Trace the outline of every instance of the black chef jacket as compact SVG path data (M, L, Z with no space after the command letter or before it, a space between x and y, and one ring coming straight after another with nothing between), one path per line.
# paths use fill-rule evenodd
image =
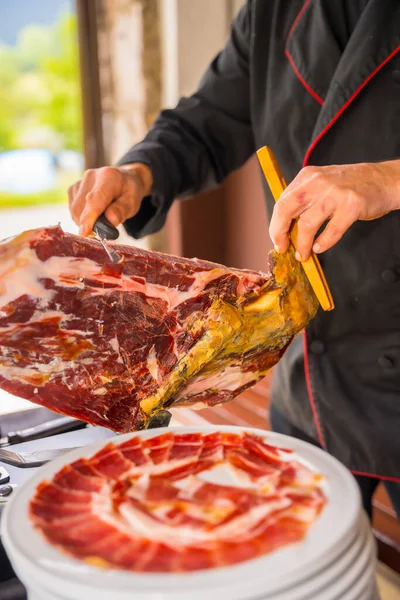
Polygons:
M303 166L382 161L400 158L400 0L249 0L239 13L226 46L208 68L196 93L191 98L182 98L175 109L163 111L144 140L127 152L119 164L138 161L150 165L154 178L152 195L144 199L138 214L125 223L127 231L137 238L159 230L174 199L191 194L223 180L230 172L239 167L261 146L269 145L275 153L287 180L291 181ZM276 368L272 390L272 403L294 425L319 442L354 472L400 480L400 210L377 220L355 223L334 248L320 256L336 305L335 311L324 313L321 309L307 328L305 336L297 336ZM269 214L273 209L273 200L267 196Z

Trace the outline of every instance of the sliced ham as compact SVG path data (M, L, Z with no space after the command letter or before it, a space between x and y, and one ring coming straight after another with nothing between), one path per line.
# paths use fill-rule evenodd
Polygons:
M289 453L269 445L261 438L247 433L235 434L221 432L205 435L198 433L175 434L169 432L146 440L136 437L120 444L110 443L89 459L81 459L64 467L48 482L40 483L30 504L30 517L37 530L52 544L76 558L98 566L142 572L176 572L193 571L231 565L255 558L303 539L325 505L326 499L321 487L322 477L298 461ZM227 465L239 485L224 485L208 480L213 470Z

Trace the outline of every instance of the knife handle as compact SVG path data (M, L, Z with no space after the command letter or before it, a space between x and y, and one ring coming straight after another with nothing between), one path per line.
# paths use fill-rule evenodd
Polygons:
M102 239L111 240L113 241L119 238L119 232L117 228L107 219L104 213L99 216L95 223L93 227L93 231Z
M58 434L85 428L88 424L74 418L66 417L52 420L36 426L27 429L9 433L6 437L7 441L7 444L15 444L51 436Z

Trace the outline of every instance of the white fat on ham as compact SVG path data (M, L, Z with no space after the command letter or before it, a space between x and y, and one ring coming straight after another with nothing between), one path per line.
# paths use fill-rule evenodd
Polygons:
M270 514L278 510L282 510L290 506L291 501L285 497L277 500L258 505L241 515L225 524L216 527L211 531L183 525L176 527L158 522L134 507L129 503L122 503L119 508L119 512L125 520L133 535L148 538L153 541L164 542L168 539L168 546L183 547L187 545L211 542L217 540L230 540L240 538L245 540L247 535L252 536L248 532L260 522L265 520Z
M240 365L234 365L226 368L220 373L214 375L206 374L193 377L190 383L181 389L176 397L175 405L181 400L204 392L213 389L220 391L234 391L238 388L253 382L257 381L258 377L256 373L250 371L246 372L242 372ZM200 409L204 408L204 404L200 403L189 408L194 409Z
M1 370L1 376L11 381L13 380L17 380L25 383L36 376L41 375L50 380L56 376L61 375L65 380L65 374L72 369L76 369L77 363L76 361L63 361L58 358L56 358L48 363L32 363L34 367L19 367L12 365L14 364L7 365L6 361L2 361ZM40 383L36 385L40 387ZM46 383L44 380L43 385Z
M42 275L44 263L38 259L36 254L32 249L27 247L20 251L15 257L4 260L0 264L0 310L24 295L39 299L41 305L45 306L51 300L54 295L54 291L46 288L40 280L45 275Z
M179 480L175 483L175 487L179 488L180 492L179 494L180 498L188 500L192 499L196 493L204 484L204 480L201 479L201 476L195 476L191 475L183 480Z
M107 394L108 390L104 387L99 387L101 388L97 388L91 391L91 394L97 396L101 396Z
M123 362L124 362L120 352L120 347L119 342L117 337L115 336L116 337L110 339L109 342L110 345L113 351L117 354L118 354L118 357L116 362L123 364Z
M155 346L153 345L148 355L147 362L147 367L150 374L156 382L159 382L159 365L158 360L156 355Z
M289 507L282 515L284 517L288 517L301 522L307 523L311 523L315 521L317 514L317 506L294 505Z
M33 249L27 246L19 251L16 255L3 261L0 268L0 278L2 282L0 290L0 310L20 297L25 294L40 300L40 306L45 307L54 295L54 291L46 289L41 280L50 279L56 282L58 287L73 287L82 289L86 286L84 280L88 279L99 283L99 287L91 286L92 293L106 295L115 290L142 293L147 297L157 298L165 301L169 310L174 309L180 304L199 295L209 283L230 272L223 268L216 268L209 271L203 271L193 274L194 281L187 291L146 282L141 282L124 274L119 277L114 277L110 274L104 272L101 264L87 258L60 256L53 256L45 261L40 260ZM105 283L109 287L103 287Z
M295 462L294 465L296 469L296 478L292 485L293 487L300 488L314 488L316 484L321 483L324 479L322 475L314 472L299 462ZM289 458L286 459L289 460Z
M129 475L134 476L138 474L142 473L144 468L146 469L146 473L150 476L155 475L161 475L169 472L183 467L197 461L197 455L193 455L187 458L170 460L169 461L156 464L152 463L147 463L143 466L136 466L132 467L129 471Z
M148 472L147 472L142 475L136 480L134 485L129 489L128 495L131 497L141 501L145 500L149 486L150 480L150 476Z
M60 325L75 318L74 316L68 315L62 311L58 310L49 310L44 312L36 310L27 322L23 323L24 326L40 324L51 319L58 319L60 324ZM0 327L0 333L15 331L17 334L20 329L22 323L15 323L11 322L7 327ZM81 330L67 329L68 333L71 335L87 336L91 335L90 332ZM0 309L0 318L2 317L2 313Z

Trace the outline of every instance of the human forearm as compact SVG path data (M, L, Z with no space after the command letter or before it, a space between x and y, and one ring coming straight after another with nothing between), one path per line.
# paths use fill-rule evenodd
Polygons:
M226 46L207 70L196 93L191 98L182 98L175 109L162 112L143 141L131 148L121 159L116 167L109 167L85 173L84 178L69 189L71 214L81 227L83 235L89 234L95 220L103 210L114 224L124 223L127 230L133 237L140 237L158 231L164 224L169 209L175 198L189 195L213 184L221 182L229 173L242 165L255 150L250 113L249 74L250 10L251 3L247 3L242 9L232 28L232 33Z
M119 169L130 174L135 174L139 179L141 183L143 192L143 197L150 195L151 193L153 182L153 177L151 169L148 165L141 163L128 163L120 166L119 165Z

